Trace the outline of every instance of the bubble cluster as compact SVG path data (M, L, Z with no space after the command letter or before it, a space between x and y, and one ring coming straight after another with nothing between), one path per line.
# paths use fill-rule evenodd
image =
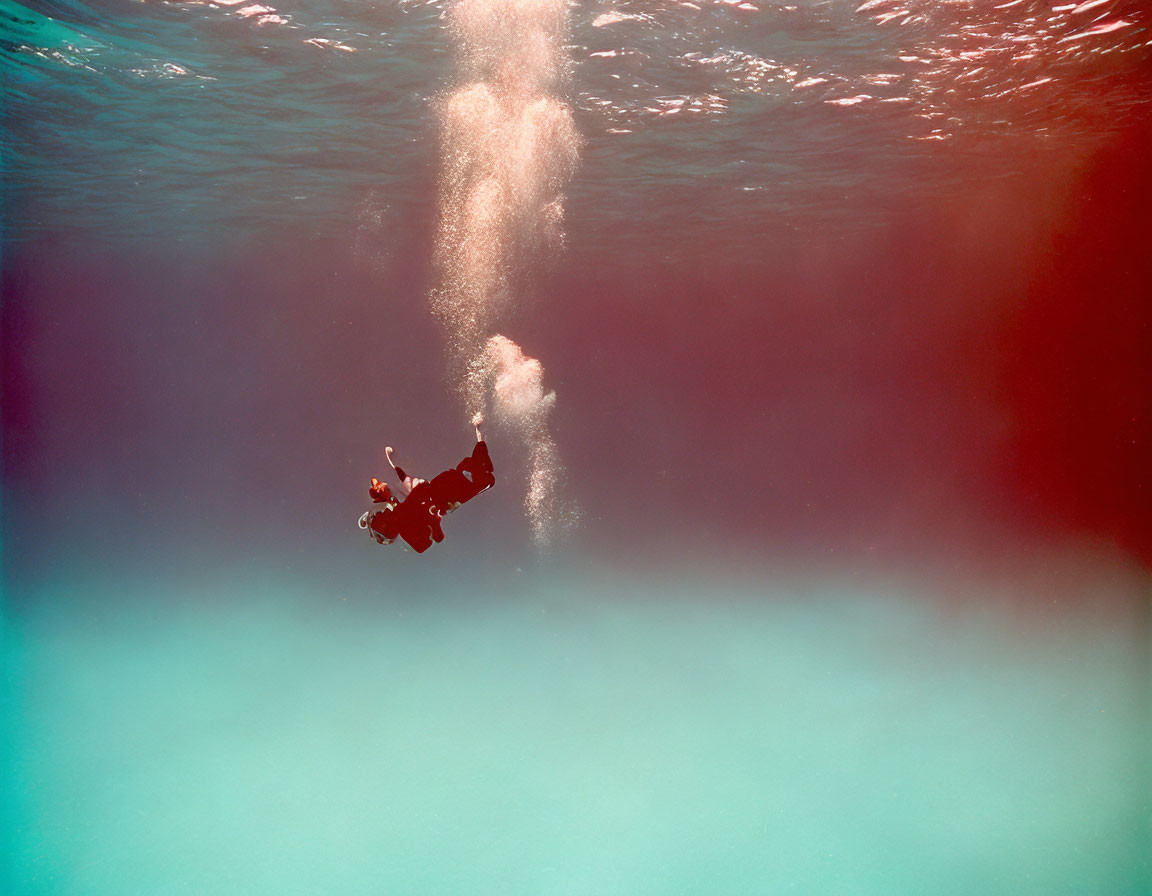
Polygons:
M577 513L575 506L561 498L559 492L563 471L556 444L550 433L549 417L556 403L556 393L545 388L543 367L538 360L525 355L517 344L500 334L488 339L482 355L471 364L470 373L476 393L490 397L490 406L494 422L506 431L517 434L527 448L529 465L529 485L525 500L525 508L538 546L546 547L557 531L575 520Z
M462 84L439 102L443 159L440 214L436 250L439 284L432 294L432 308L449 333L449 360L469 416L487 414L523 442L531 463L526 508L537 542L548 542L562 513L556 495L563 468L548 427L548 416L555 403L555 392L545 392L541 362L526 356L514 342L492 331L515 310L518 276L543 263L563 247L564 190L578 163L580 138L563 95L569 68L565 47L569 10L564 0L460 0L446 16L457 47Z

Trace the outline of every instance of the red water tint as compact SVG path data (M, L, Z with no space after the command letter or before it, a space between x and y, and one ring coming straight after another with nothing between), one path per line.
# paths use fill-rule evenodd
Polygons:
M839 242L818 236L784 243L765 233L763 259L728 264L722 230L702 228L623 260L614 269L584 264L569 299L563 337L539 350L562 385L565 413L585 396L595 396L598 412L559 436L577 480L596 485L592 524L633 551L647 538L668 554L703 540L815 559L879 556L904 566L932 557L977 573L1047 553L1118 547L1145 561L1152 559L1152 501L1149 494L1152 278L1143 215L1151 197L1143 160L1152 141L1147 130L1117 138L1095 135L1089 142L1009 160L972 144L940 155L964 175L957 190L929 192L915 206L892 204L886 224Z
M1152 562L1152 230L1147 222L1152 202L1152 177L1147 166L1152 126L1127 132L1097 157L1065 215L1047 267L1038 273L1022 305L1005 326L999 350L1004 359L1004 386L1015 428L1006 460L1007 486L1035 525L1047 531L1083 534L1114 541L1146 562Z

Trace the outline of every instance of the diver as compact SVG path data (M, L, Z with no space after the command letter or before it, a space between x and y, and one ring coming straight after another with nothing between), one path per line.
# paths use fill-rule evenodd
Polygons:
M399 502L387 485L372 477L369 494L374 503L384 504L383 509L364 513L357 524L381 544L392 544L398 536L418 553L423 553L434 542L440 542L445 537L440 523L443 516L494 485L493 465L480 429L483 419L478 413L473 419L476 437L476 444L471 455L463 460L454 468L440 473L430 481L410 476L393 461L391 446L386 448L387 459L400 481L406 497Z

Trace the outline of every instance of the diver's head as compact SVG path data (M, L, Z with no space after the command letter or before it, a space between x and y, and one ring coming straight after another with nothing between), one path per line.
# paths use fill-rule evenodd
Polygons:
M386 504L383 510L373 511L367 511L358 519L358 526L362 529L366 529L371 537L379 544L385 545L392 544L395 540L395 535L391 538L386 538L382 531L373 527L373 523L385 512L393 512L395 504Z

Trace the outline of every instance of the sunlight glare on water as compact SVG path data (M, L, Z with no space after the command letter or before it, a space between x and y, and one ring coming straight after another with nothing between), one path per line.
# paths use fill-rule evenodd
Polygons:
M580 208L616 206L622 183L655 178L667 189L696 184L709 192L702 212L720 219L751 213L768 198L798 221L837 214L810 202L816 184L874 191L908 190L893 174L912 161L931 158L942 142L1012 160L1022 151L1063 151L1106 130L1146 97L1146 80L1135 76L1152 56L1147 9L1126 0L1057 4L1032 0L1006 3L879 0L794 3L645 0L577 3L570 11L571 103L593 164L573 185ZM214 220L256 230L271 216L306 215L317 231L340 230L374 191L387 191L390 215L403 219L424 199L411 191L427 169L435 126L435 102L453 78L450 41L442 25L444 2L261 4L179 2L98 6L59 0L44 13L4 0L0 12L6 35L0 58L9 88L7 175L17 198L8 228L29 235L56 216L84 226L191 232Z

